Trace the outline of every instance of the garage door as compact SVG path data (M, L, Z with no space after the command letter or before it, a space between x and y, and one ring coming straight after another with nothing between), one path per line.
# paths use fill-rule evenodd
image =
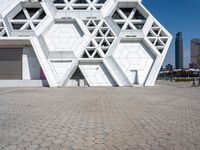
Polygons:
M22 50L20 49L6 49L0 48L0 80L4 80L17 79L22 79Z

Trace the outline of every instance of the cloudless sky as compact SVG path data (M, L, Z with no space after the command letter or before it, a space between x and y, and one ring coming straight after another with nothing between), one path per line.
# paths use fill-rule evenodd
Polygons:
M188 63L190 62L190 40L193 38L200 38L200 0L143 0L143 4L152 14L173 36L173 40L163 65L167 65L169 63L173 65L174 67L175 57L175 39L176 33L180 31L183 32L184 44L184 67L188 67Z

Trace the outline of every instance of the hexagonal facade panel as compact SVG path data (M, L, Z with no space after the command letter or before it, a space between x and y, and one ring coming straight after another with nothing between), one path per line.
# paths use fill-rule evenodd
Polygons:
M21 81L26 80L47 80L50 87L83 86L153 86L170 44L172 39L170 34L146 9L142 4L141 0L120 0L116 1L112 0L46 0L38 2L31 2L28 0L8 0L7 6L4 1L0 0L3 4L0 8L0 47L6 47L10 51L9 55L18 56L18 58L12 58L27 67L16 68L21 74L15 79ZM14 77L16 75L11 73L8 68L8 75ZM0 56L0 66L1 64L1 59L8 59ZM3 53L5 49L0 49Z
M57 22L57 21L51 25L47 31L43 34L44 38L45 41L50 51L74 51L81 42L82 38L84 34L82 30L80 28L75 20L71 20L73 21L59 22Z
M167 43L169 38L167 34L160 28L158 24L155 23L157 22L153 22L153 23L150 30L149 31L147 37L149 40L160 53L162 54L163 51Z
M127 77L132 84L142 84L145 82L146 76L147 76L152 65L155 60L155 58L146 45L142 42L134 42L121 41L117 46L113 54L113 56L116 61Z
M10 11L6 17L9 21L11 28L12 31L16 31L27 32L25 31L29 32L35 30L38 26L45 18L47 15L42 6L41 3L37 2L33 3L27 2L21 2ZM20 35L20 32L19 33Z
M117 7L113 14L112 13L112 18L119 28L123 30L139 30L143 29L144 26L148 17L148 13L139 5L136 5L138 4L133 2L129 3L119 2Z
M85 59L89 58L93 58L93 59L97 58L101 58L105 57L109 50L116 37L112 30L110 28L105 21L106 20L90 19L86 19L88 20L83 20L83 21L86 26L92 37L92 38L83 52L81 56L81 58L85 58Z

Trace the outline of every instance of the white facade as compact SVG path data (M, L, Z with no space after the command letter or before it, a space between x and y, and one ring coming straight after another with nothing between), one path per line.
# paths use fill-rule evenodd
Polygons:
M146 9L142 4L141 0L44 0L40 2L31 2L27 0L0 0L1 5L0 8L0 47L5 47L10 45L23 48L22 66L23 66L22 80L36 80L40 79L40 67L42 69L50 87L83 86L153 86L172 39L170 34Z

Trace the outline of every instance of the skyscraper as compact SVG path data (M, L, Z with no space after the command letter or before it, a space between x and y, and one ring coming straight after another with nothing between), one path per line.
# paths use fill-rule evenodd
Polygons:
M191 43L191 64L196 64L197 65L197 56L200 55L200 38L195 38L197 39L192 39L190 45ZM200 67L200 66L198 66L196 67Z
M175 65L176 69L180 69L183 68L183 41L182 32L178 32L176 35L175 44Z

